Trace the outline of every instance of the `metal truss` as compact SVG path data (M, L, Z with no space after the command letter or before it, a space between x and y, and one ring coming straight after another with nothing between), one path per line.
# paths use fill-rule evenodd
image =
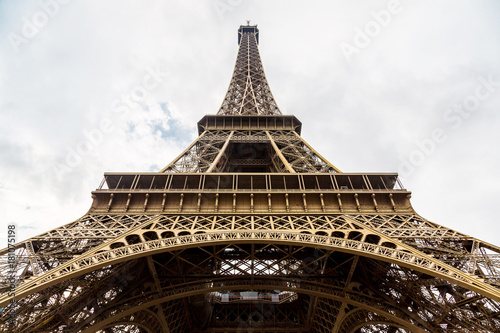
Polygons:
M477 243L466 265L454 265L455 259L448 263L405 243L409 239L433 239L422 235L433 229L434 224L414 215L390 215L360 216L339 215L335 216L193 216L171 215L122 217L123 225L127 223L132 227L120 235L93 247L75 259L61 259L57 267L34 275L35 265L26 257L17 292L23 301L18 303L19 332L30 332L39 329L56 331L91 331L84 326L104 328L131 322L127 316L147 310L157 315L157 320L140 321L147 314L135 315L138 327L146 325L152 332L158 331L157 325L178 326L164 317L165 303L178 299L201 298L200 305L216 308L217 302L208 301L216 290L289 290L297 294L302 305L309 304L309 322L301 317L300 325L283 324L289 331L348 332L346 328L366 324L410 331L447 332L494 332L499 326L498 286L488 280L491 276L476 274L487 267L497 268L493 275L498 277L498 255L484 254L495 247L463 236L451 230L446 230L456 247L453 251L447 238L440 238L446 245L435 249L463 259L469 242ZM276 327L275 314L282 313L281 304L268 304L275 310L258 329ZM87 224L89 220L113 223L113 219L105 216L86 217L79 221ZM22 259L27 242L38 244L44 236L19 244L18 256ZM220 318L205 316L214 333L220 325ZM258 328L247 318L236 327ZM412 238L407 238L408 224L427 226L414 228ZM192 313L194 305L186 304L183 313ZM102 322L92 316L97 310L102 311ZM377 229L373 224L359 222L361 218L377 222ZM325 302L335 305L335 309L325 310ZM393 316L403 307L411 311ZM75 240L69 235L59 243ZM245 302L234 311L244 311ZM468 273L474 264L476 275ZM165 306L171 311L180 307ZM178 331L190 330L183 325ZM4 305L9 298L1 297ZM57 243L49 237L55 249ZM46 247L39 252L51 252ZM81 302L90 298L96 302ZM41 253L33 253L37 257L42 257ZM303 309L295 313L308 313ZM94 229L96 236L102 233ZM218 304L228 307L232 304Z
M309 145L295 132L276 131L269 135L271 140L274 142L278 149L277 149L285 158L287 164L291 166L292 170L291 172L341 172L339 170L327 161Z
M162 170L162 172L195 173L202 172L246 172L259 171L280 173L287 172L293 173L330 172L341 172L317 152L296 132L292 130L206 130L181 154Z
M222 115L276 115L281 113L275 101L265 76L258 48L258 38L259 35L257 27L241 27L239 33L238 38L239 48L236 63L227 93L217 114Z
M219 153L227 147L227 143L232 133L224 131L206 131L199 136L186 150L161 171L168 172L206 172L215 162L219 162L220 158Z
M321 332L337 333L406 332L500 332L500 248L427 220L416 213L410 203L411 193L403 187L396 173L342 173L301 138L301 123L294 116L282 116L269 90L258 52L258 31L256 26L241 26L239 32L240 47L234 73L228 92L218 115L203 117L198 124L199 137L181 154L158 173L106 173L103 181L92 194L93 202L89 212L79 219L0 251L0 330L8 332L154 333L161 332Z

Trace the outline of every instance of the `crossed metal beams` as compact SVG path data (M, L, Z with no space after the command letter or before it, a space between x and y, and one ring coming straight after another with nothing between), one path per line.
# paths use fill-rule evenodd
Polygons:
M281 289L283 283L295 291L301 291L295 288L299 286L307 289L306 284L306 280L312 278L316 273L326 274L318 277L322 279L327 279L329 275L336 273L338 275L343 266L343 263L336 264L327 252L322 252L315 254L315 251L302 254L306 247L299 247L289 251L282 247L279 252L287 253L287 256L277 257L274 255L275 261L267 264L274 267L278 261L301 263L295 269L297 273L302 272L302 274L295 274L295 280L278 275L278 271L270 275L263 275L251 277L249 272L241 272L239 277L231 274L226 270L225 275L231 280L225 281L224 275L214 272L212 267L219 267L207 265L206 259L214 258L217 262L223 259L221 253L225 253L225 249L233 249L229 252L233 254L235 250L243 255L242 259L252 257L252 253L247 252L245 249L250 247L228 246L223 248L219 248L212 253L209 247L205 248L203 252L198 251L196 255L190 250L184 250L172 253L171 258L163 256L156 259L155 264L165 286L163 295L175 296L179 292L186 290L193 293L193 286L200 285L207 289L204 292L214 291L213 286L220 286L219 290L234 289L240 282L241 286L237 288L244 289L254 286L257 290L265 287L262 285L271 284L268 288L273 289ZM145 303L132 295L132 298L124 299L122 307L117 302L111 303L103 311L111 311L115 305L122 309L130 309L132 305L131 301L142 306ZM258 251L254 256L262 256L263 251L267 248L267 259L270 254L274 254L279 247L267 245L259 248ZM328 293L332 293L332 287L338 284L341 280L337 279L325 282L323 290L329 290ZM149 293L139 293L149 300L155 295L160 295L151 288ZM319 265L314 261L308 259L311 254L320 261L330 260L329 264ZM345 287L339 287L335 293L338 297L345 296ZM169 284L170 279L166 279L166 273L179 281L175 285ZM374 302L374 294L363 290L363 294ZM173 265L179 258L183 258L181 262L189 268ZM350 299L357 299L356 292L348 291ZM139 268L132 268L133 274L139 274ZM182 269L183 277L179 277L177 269ZM107 312L103 312L102 317L108 318ZM213 276L213 274L217 274L209 280L206 280L207 276ZM94 324L98 320L94 318L90 323ZM225 258L225 262L231 261L231 258ZM183 282L185 279L191 279L191 282ZM199 275L201 274L205 276L205 280ZM326 272L323 267L329 267ZM270 280L275 281L275 283L268 282ZM208 284L204 281L211 281ZM242 278L247 282L242 282ZM401 314L400 318L405 318ZM296 267L292 265L287 267Z
M424 273L444 279L480 293L498 302L500 298L498 289L487 284L477 278L464 273L427 255L419 253L406 246L400 249L387 248L383 246L357 241L325 236L321 236L292 232L262 231L234 231L220 232L198 234L190 236L162 239L125 246L101 252L99 248L83 258L72 260L43 275L28 282L18 288L17 293L19 297L23 297L66 279L76 276L103 266L163 251L167 248L175 249L185 247L191 244L204 244L208 245L229 242L233 243L250 242L260 243L265 242L292 244L307 244L336 250L340 249L347 252L372 257L381 260L398 264L418 270ZM4 306L9 298L3 296L0 300L0 304Z
M231 156L244 153L246 162L255 162L257 156L262 156L266 159L263 164L271 167L267 172L316 173L341 172L316 151L294 131L276 130L267 130L263 131L253 130L206 130L183 152L164 168L160 171L165 172L194 173L203 172L220 172L239 171L238 168L231 170L229 161L238 167L242 165L243 160L233 161ZM232 151L236 148L240 151ZM240 146L235 144L245 144Z
M284 225L288 231L277 229L283 217L276 217L274 222L268 218L266 223L272 223L274 230L262 230L244 231L240 228L254 227L267 219L257 220L250 216L248 222L241 223L246 219L235 220L233 215L225 224L226 217L218 221L211 219L211 225L227 225L226 231L195 233L199 228L194 224L204 225L202 220L195 217L181 220L179 216L159 216L145 221L125 234L108 241L95 248L79 261L71 260L39 278L31 278L17 290L21 298L28 289L35 293L45 290L47 294L47 301L56 294L57 286L69 285L78 275L96 272L121 262L126 263L139 256L150 255L164 252L168 248L173 251L206 245L225 244L265 243L302 245L339 251L375 259L374 263L390 262L408 267L431 276L438 276L444 281L453 281L436 284L432 279L429 288L433 288L438 293L451 293L455 299L460 291L456 285L461 285L493 300L498 298L498 289L490 287L481 280L470 276L444 264L439 260L415 251L411 247L388 238L379 231L365 229L356 219L346 216L341 216L336 220L323 218L316 221L309 216L304 216L301 223L295 216L293 220L287 220ZM250 268L250 263L245 265L245 260L250 260L248 255L246 259L240 258L235 262L226 262L226 268L219 269L219 274L245 274ZM476 302L485 302L484 297L479 299L475 293L470 299L447 303L446 297L441 300L433 300L439 304L445 302L454 313L460 308ZM396 227L396 220L403 226L411 220L395 216L383 219L386 226ZM495 312L484 310L483 315L476 304L476 315L485 318L491 317L491 323L495 322ZM271 271L256 270L254 274L270 274L277 269L270 267ZM409 280L400 277L401 281L393 284L399 288ZM126 244L131 241L135 243L113 249L113 244ZM390 239L396 248L378 245L387 243ZM67 292L72 292L77 296L75 287L65 287ZM380 237L376 244L366 243L374 240L373 235ZM349 277L353 276L356 265L351 265ZM426 285L416 281L417 290ZM190 230L189 235L182 236L183 230ZM473 321L469 321L468 326L477 328ZM331 236L324 236L322 230L327 230ZM434 292L430 292L427 297L435 298ZM338 238L338 232L342 232L345 238ZM150 276L158 275L150 268ZM155 281L157 291L161 279ZM102 279L104 275L97 273L96 278ZM177 234L166 232L166 230L176 230ZM381 270L386 269L386 264L381 264ZM373 217L372 220L378 220L382 217ZM440 314L437 306L435 315ZM498 306L497 302L490 306Z
M32 304L46 304L46 313L51 313L48 304L63 304L70 299L79 296L82 289L92 285L91 281L78 287L72 283L78 274L78 266L85 277L93 273L96 280L118 271L105 268L120 262L125 264L137 256L160 253L169 247L173 250L212 244L267 243L305 245L336 250L373 258L375 264L386 270L384 261L404 266L405 262L418 271L430 276L440 276L443 282L437 283L432 279L417 279L412 284L416 296L421 288L431 288L426 297L433 299L431 303L440 304L433 309L417 297L410 301L432 310L434 318L439 316L444 303L450 313L468 311L475 314L476 320L463 315L462 324L480 330L477 320L489 320L493 326L498 324L498 304L493 301L498 298L498 287L487 284L498 280L498 255L487 254L497 247L483 243L448 229L438 226L415 215L371 215L363 214L355 216L340 215L268 216L234 216L160 215L87 216L71 224L73 230L79 230L79 225L90 226L97 236L96 242L84 241L79 244L85 244L76 254L88 251L79 261L72 260L67 254L43 264L43 258L49 258L61 248L61 244L71 244L74 240L71 233L67 234L56 230L27 241L32 248L18 244L20 256L26 250L24 269L27 279L17 291L30 290L36 293L42 291L44 296ZM244 263L248 258L227 265L219 274L229 274L232 269L242 274L252 266ZM395 276L393 285L387 283L388 288L400 287L408 283L408 278ZM120 235L112 237L112 233L103 239L103 231L109 227L120 227ZM477 284L488 287L490 294L478 289ZM48 287L33 285L37 280L43 283L49 282ZM30 295L22 302L30 308ZM467 290L476 290L479 294L463 293ZM56 241L51 235L59 235L60 241ZM54 299L61 287L64 292ZM446 325L457 325L449 320ZM154 282L158 290L159 279ZM478 276L471 279L471 272ZM92 238L87 229L87 237ZM351 271L357 268L353 265Z
M241 31L240 42L237 58L231 81L222 105L217 114L220 115L233 115L237 114L244 115L282 115L274 99L265 76L258 48L257 36L258 32L245 32Z
M232 278L224 280L216 280L217 283L224 284L221 286L206 288L205 285L213 280L195 282L185 286L175 286L175 293L160 298L153 294L132 300L124 304L123 311L111 315L113 308L112 308L98 315L104 319L95 323L91 322L87 324L88 329L85 329L81 332L91 332L98 328L118 320L123 317L139 311L173 299L184 298L190 296L208 293L219 290L229 291L234 290L246 290L249 288L256 288L260 290L274 290L278 288L282 290L292 290L303 295L312 295L338 301L344 300L349 304L356 308L360 307L378 314L389 323L395 323L414 332L423 332L428 331L417 324L409 322L408 315L400 311L393 305L385 304L381 307L374 301L372 296L353 293L348 294L353 298L346 299L338 298L330 286L313 283L307 283L303 280L297 281L294 287L283 286L283 279L274 280L267 278L255 278L253 284L250 284L250 280L245 280ZM366 302L368 297L371 301L369 306ZM415 322L418 323L418 318L414 318Z
M299 255L308 247L300 246L290 251L280 246L272 246L268 253L275 253L277 248L288 254L268 263L270 267L276 266L277 262L283 261L292 263L296 262L301 264L296 269L303 274L295 274L295 278L280 276L278 271L270 275L266 274L252 277L249 272L241 271L236 276L228 269L222 274L216 273L215 277L207 279L211 274L215 274L212 267L218 267L207 265L207 260L213 259L229 262L233 259L221 257L225 249L232 248L231 254L236 250L244 256L239 259L251 258L252 254L244 244L240 246L229 245L211 252L209 247L203 248L203 252L198 251L196 255L189 249L172 252L171 257L160 257L155 260L156 268L162 278L162 292L160 293L152 287L152 281L147 283L140 279L136 284L146 286L139 294L131 294L116 301L110 300L106 307L100 308L98 317L94 316L90 317L85 320L93 328L109 325L113 321L121 322L121 318L127 317L135 312L161 304L168 299L209 293L218 290L248 290L248 288L261 289L284 289L303 294L335 300L338 304L347 303L347 313L358 308L362 304L362 308L379 315L365 318L361 321L353 324L359 325L363 323L368 324L367 319L376 319L380 323L384 317L385 322L395 326L394 322L390 320L386 311L390 314L398 313L399 322L396 326L405 327L413 332L423 331L423 328L404 326L401 320L408 316L414 316L411 311L406 314L398 312L398 306L402 301L390 293L385 295L386 301L380 291L378 297L376 286L363 285L358 282L349 283L349 275L352 279L353 257L342 262L337 260L338 256L332 258L332 253L311 251L304 257ZM406 274L416 274L404 269L400 270L395 266L386 266L378 268L374 263L363 259L362 264L357 270L362 269L356 276L356 281L365 280L364 274L373 274L375 281L383 271L394 270L382 280L391 283L395 276ZM439 332L430 319L428 323L420 317L428 311L433 311L432 303L423 303L416 306L409 302L404 302L416 310L420 314L412 319L425 326L430 325L427 330L433 332ZM394 290L410 292L417 299L423 297L418 295L418 290L407 289L405 284L408 280L398 284L393 283ZM141 275L141 261L135 260L135 265L129 267L129 274ZM488 327L482 328L475 322L481 318L471 318L469 325L474 330L488 332ZM314 318L313 323L325 321L330 329L334 328L332 320ZM337 287L335 286L342 281L337 274L343 270L348 278ZM180 259L183 264L177 268L171 264ZM382 304L389 301L380 309L377 305L373 309L370 304ZM322 265L309 259L311 253ZM437 307L447 304L434 299ZM134 284L125 289L133 290L137 288ZM346 316L350 324L354 323L352 317ZM85 313L92 313L96 314L95 310L88 309ZM315 316L322 316L321 311L315 311ZM261 252L270 245L265 245L258 250ZM182 270L184 276L180 276L178 268ZM343 319L339 329L345 326ZM101 322L100 317L110 320ZM315 273L322 273L316 276L316 283L314 279ZM317 281L323 281L323 285L318 285ZM172 279L166 279L166 272ZM108 313L116 313L111 318ZM198 290L196 286L206 289ZM119 313L114 311L113 309L119 309ZM463 316L468 314L462 310ZM391 300L388 296L397 298ZM191 281L184 282L185 278ZM367 268L362 266L370 264ZM452 326L460 328L465 326ZM454 311L447 315L453 315ZM143 263L142 267L147 270ZM331 276L336 273L337 277Z

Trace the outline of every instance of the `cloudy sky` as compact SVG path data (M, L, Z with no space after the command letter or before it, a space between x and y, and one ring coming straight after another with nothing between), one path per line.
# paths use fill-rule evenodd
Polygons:
M413 192L412 202L419 214L435 222L500 246L500 225L496 216L500 199L499 149L500 135L500 3L496 1L269 1L261 0L153 1L53 0L31 1L3 0L0 4L0 177L1 247L6 246L7 224L16 223L19 241L77 219L91 206L90 192L98 186L105 171L157 171L167 164L196 137L195 124L203 115L217 112L229 83L237 51L237 28L248 19L260 28L260 50L269 83L279 106L285 114L295 114L303 123L303 137L343 172L401 172L405 186Z

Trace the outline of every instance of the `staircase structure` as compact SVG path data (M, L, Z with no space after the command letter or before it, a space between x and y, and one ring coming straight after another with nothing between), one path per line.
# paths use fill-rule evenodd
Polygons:
M17 244L1 251L0 327L2 331L23 332L323 332L500 332L500 248L429 221L418 215L410 205L410 192L403 187L396 173L344 173L325 159L301 137L302 124L295 116L282 114L272 95L264 73L258 49L259 33L257 26L246 25L238 29L239 52L228 90L218 114L204 116L198 123L199 136L185 151L158 173L106 173L102 182L92 194L93 202L89 211L80 219Z

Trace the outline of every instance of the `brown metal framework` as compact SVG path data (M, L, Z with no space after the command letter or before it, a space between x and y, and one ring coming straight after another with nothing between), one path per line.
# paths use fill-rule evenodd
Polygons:
M259 32L256 26L241 26L238 33L238 39L239 49L235 66L228 90L224 99L221 107L217 113L219 115L282 115L273 97L266 78L264 72L258 48Z
M300 137L301 123L294 116L282 116L267 85L258 51L258 30L256 26L242 26L239 30L240 46L232 81L218 115L204 117L198 124L199 138L159 173L106 173L102 182L94 192L92 207L82 218L15 245L15 296L8 295L13 272L7 249L0 251L0 325L2 331L29 332L274 332L500 332L500 248L426 220L416 213L410 203L410 192L405 189L395 173L342 173ZM9 322L12 309L16 315L13 322Z

